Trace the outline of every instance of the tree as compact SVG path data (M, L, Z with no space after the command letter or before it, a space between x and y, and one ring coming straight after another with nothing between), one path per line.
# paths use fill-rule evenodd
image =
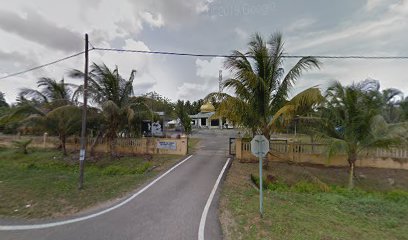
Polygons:
M354 84L350 86L343 86L338 82L327 89L326 96L326 100L321 110L321 114L322 124L318 126L317 132L322 133L322 138L329 142L329 157L340 151L346 152L349 165L349 181L348 185L350 189L354 187L354 178L355 164L360 154L365 150L376 147L389 147L402 142L401 133L407 130L401 131L401 126L388 124L381 115L383 99L372 83L366 81L358 84Z
M184 129L185 133L189 134L190 132L191 134L191 119L188 114L186 105L184 101L180 100L178 100L176 104L176 108L175 110L177 114L178 119L179 118L182 125Z
M8 125L14 129L8 129L12 132L15 132L24 123L26 119L32 116L44 116L50 111L59 107L67 105L73 105L74 103L72 97L73 90L76 86L72 84L65 83L63 78L60 82L46 77L42 77L37 82L37 89L22 88L17 99L17 104L10 109L7 114L0 119L0 124L4 125L6 129ZM31 130L35 128L33 125Z
M42 107L51 110L60 106L73 104L73 88L77 87L76 85L72 84L65 83L64 79L57 81L51 78L45 77L41 77L37 82L37 86L39 90L36 89L24 88L20 91L20 99L25 100L32 100L32 101L42 105Z
M8 108L9 106L6 101L4 97L4 93L2 92L0 92L0 108L6 107Z
M402 102L401 100L400 106L402 113L402 114L404 121L408 121L408 97L406 97Z
M43 114L29 117L25 121L29 125L33 125L37 127L42 127L46 131L51 134L55 134L58 136L60 143L60 147L64 155L68 154L67 153L66 148L66 141L68 137L74 134L79 132L81 125L81 109L76 106L70 105L66 105L54 109L46 114Z
M283 67L283 56L284 52L282 35L278 33L272 35L267 43L258 33L254 35L249 43L249 50L245 53L236 50L225 62L226 68L232 71L232 78L222 82L223 88L231 88L235 93L235 97L224 93L220 94L214 93L207 96L207 98L217 95L222 100L216 113L240 125L251 129L254 135L258 130L269 139L271 131L275 123L271 121L276 113L288 102L288 94L296 80L301 76L304 71L314 68L319 68L319 64L318 60L312 57L303 57L285 74ZM312 91L310 90L302 93L302 97L297 98L308 101L293 102L292 110L296 110L300 106L314 101L309 100L319 99L320 91Z
M97 104L101 109L101 126L100 131L103 131L102 135L108 140L110 154L113 155L114 151L115 140L122 130L126 130L126 126L129 126L135 114L130 104L130 99L133 94L133 81L137 70L132 70L127 81L119 73L117 66L112 70L108 68L105 64L98 65L94 63L90 66L89 78L88 93L91 101ZM84 73L78 70L72 70L69 74L70 77L79 78L84 78ZM76 98L83 94L83 86L80 86L74 94Z
M387 122L391 123L395 123L399 122L404 118L403 113L398 107L398 104L400 104L400 101L396 98L399 97L403 100L403 94L400 90L393 88L389 88L382 91L383 103L383 115Z
M4 97L4 93L0 92L0 131L3 131L6 124L2 123L2 118L3 116L8 114L10 109L10 108Z

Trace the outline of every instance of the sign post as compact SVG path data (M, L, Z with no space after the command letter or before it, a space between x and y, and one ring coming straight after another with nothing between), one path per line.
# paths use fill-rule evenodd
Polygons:
M267 138L265 136L261 135L256 135L251 141L251 153L257 157L259 158L259 180L260 200L260 204L259 209L261 217L262 217L263 213L263 186L262 181L263 183L262 166L262 158L266 156L266 155L269 151L269 142Z

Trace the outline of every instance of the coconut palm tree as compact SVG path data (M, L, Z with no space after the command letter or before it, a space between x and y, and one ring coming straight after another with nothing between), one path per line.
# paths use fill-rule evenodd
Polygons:
M98 135L103 135L108 141L110 152L112 156L114 153L114 142L121 130L126 128L131 122L135 115L129 100L133 94L133 81L137 70L132 70L128 80L124 79L119 73L117 66L112 70L108 68L104 63L100 65L93 63L90 68L88 79L89 83L88 88L88 93L91 101L96 104L101 108L101 127L100 131L104 132ZM78 70L72 70L69 74L70 77L77 78L83 78L84 73ZM78 98L83 92L83 86L80 86L74 94L75 98Z
M366 81L359 84L354 84L350 86L343 86L338 82L327 89L326 97L326 101L321 109L321 114L322 124L318 126L317 132L322 133L322 139L325 139L329 144L329 157L340 151L347 153L347 160L349 164L349 181L348 185L350 189L354 187L354 178L355 164L362 151L377 147L389 147L402 142L402 132L406 133L406 129L401 129L401 126L388 124L381 115L382 109L383 99L380 93L370 86L372 83Z
M45 131L51 134L55 134L58 136L60 143L60 147L64 155L68 154L67 153L66 148L66 141L68 137L74 134L79 132L81 124L81 110L79 107L72 105L66 105L56 108L45 114L44 113L32 115L24 120L25 125L29 126L33 126L37 128L41 128Z
M383 103L383 114L385 119L390 123L396 123L403 119L403 115L402 111L398 108L398 106L401 102L403 99L403 94L400 90L393 88L387 88L389 89L385 89L382 91ZM400 101L398 100L398 96L402 100Z
M224 93L221 94L213 93L206 97L208 98L216 95L222 101L216 113L242 126L251 129L254 134L258 130L269 139L271 131L275 125L277 117L273 118L278 112L281 116L283 112L279 110L288 103L288 95L296 80L301 76L304 71L315 68L319 68L320 64L318 60L312 57L302 57L286 74L283 66L284 58L284 45L281 33L274 33L267 42L258 34L253 35L249 43L249 50L245 53L236 50L232 52L232 57L227 58L225 65L232 73L232 78L225 80L222 84L223 88L232 89L236 95L234 96ZM293 112L302 106L314 104L315 100L321 99L321 95L319 90L315 88L301 93L296 99L300 101L291 101L291 107L287 109Z
M44 116L50 111L59 107L69 105L73 105L72 96L73 90L76 86L72 84L65 83L63 79L59 81L46 77L42 77L37 82L38 89L22 88L17 99L17 104L10 109L7 114L0 119L1 124L13 124L17 126L22 124L28 118L32 116Z
M54 79L46 77L41 77L37 82L37 87L39 90L36 89L24 88L20 91L20 97L21 97L27 100L31 100L36 102L40 104L45 108L50 110L60 106L66 105L73 104L73 88L76 88L77 86L73 84L65 83L64 79L57 81Z
M9 106L5 99L4 94L3 92L0 92L0 108L6 107L8 108Z

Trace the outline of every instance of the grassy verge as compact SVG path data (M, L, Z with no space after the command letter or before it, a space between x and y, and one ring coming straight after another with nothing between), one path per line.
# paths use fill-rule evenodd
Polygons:
M269 189L264 191L264 218L259 218L259 192L251 185L250 174L257 176L257 165L234 162L229 172L223 188L221 199L221 214L220 218L226 239L408 239L408 195L407 188L408 182L390 186L386 189L384 184L378 189L374 186L370 186L366 183L372 181L366 172L366 182L360 186L358 190L349 191L332 181L336 175L332 173L340 170L308 167L304 168L274 163L272 167L276 181L267 185ZM391 171L383 169L367 169L378 178L394 173L393 177L398 180L400 175L402 179L407 175L407 171ZM302 168L304 174L298 174ZM311 178L310 171L315 170ZM257 182L257 177L252 178Z
M67 157L62 156L60 152L52 150L31 150L28 155L18 153L14 150L2 148L0 152L0 216L16 218L50 218L73 214L103 202L124 196L146 181L172 165L182 157L178 156L169 156L163 155L128 157L112 160L105 158L93 163L87 162L85 168L84 187L82 191L77 190L79 171L77 153Z
M190 154L194 153L194 152L196 149L198 145L200 140L197 138L189 138L188 141L188 153Z

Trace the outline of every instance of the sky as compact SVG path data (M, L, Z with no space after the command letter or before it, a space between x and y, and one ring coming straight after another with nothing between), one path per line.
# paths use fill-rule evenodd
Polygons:
M285 53L293 55L325 55L408 56L408 0L344 0L340 1L314 0L117 0L74 0L66 1L44 0L0 0L0 77L17 72L79 52L84 50L84 34L88 32L90 42L96 47L143 50L185 52L212 54L228 54L235 50L246 51L249 38L257 32L267 38L275 32L282 32L285 43ZM222 58L185 57L94 51L90 51L90 62L104 63L111 68L117 66L123 78L128 78L132 69L138 71L133 84L136 96L153 90L170 99L197 100L218 89L218 71L223 70L224 79L231 75L224 67ZM292 94L316 85L324 89L334 81L348 84L370 78L379 80L382 88L396 88L408 95L408 78L406 72L408 60L333 60L323 60L321 69L307 72L297 81ZM67 72L72 69L83 70L84 60L82 55L57 64L21 75L0 80L0 91L4 93L8 102L14 102L19 90L24 87L35 88L39 77L50 77L58 80L64 78L65 82L81 84L81 80L68 78ZM288 59L285 63L285 70L289 69L297 61Z

